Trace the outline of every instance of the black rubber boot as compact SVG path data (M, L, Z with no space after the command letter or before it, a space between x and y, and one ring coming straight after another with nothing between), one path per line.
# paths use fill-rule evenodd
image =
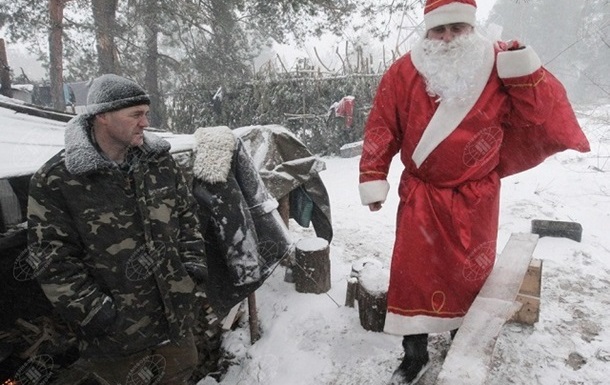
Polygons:
M457 335L458 329L454 329L450 331L450 336L452 341L454 340L456 333Z
M420 378L428 368L429 356L427 349L428 335L426 334L420 334L416 335L412 335L404 336L402 344L404 349L405 354L401 363L397 369L394 372L390 381L390 385L415 385Z

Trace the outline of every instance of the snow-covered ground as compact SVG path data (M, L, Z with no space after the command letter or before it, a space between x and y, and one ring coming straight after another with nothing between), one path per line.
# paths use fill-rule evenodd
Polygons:
M543 260L543 269L540 320L533 327L507 323L501 331L495 348L488 384L593 385L610 383L610 238L608 234L610 213L610 104L601 107L584 109L577 115L591 143L592 152L585 154L569 151L554 156L534 169L503 180L498 252L502 250L512 233L530 232L532 219L543 219L579 222L583 228L582 241L545 237L540 239L533 256ZM263 338L251 346L246 322L224 336L224 347L237 357L220 385L386 385L402 354L399 337L365 330L360 325L357 308L344 307L347 280L353 262L364 257L377 259L386 267L389 263L394 234L394 220L397 203L396 184L401 168L396 158L389 179L392 185L390 198L381 211L374 213L360 205L357 191L359 158L324 158L328 169L320 174L329 193L333 218L334 238L330 246L332 288L327 294L305 294L296 292L294 284L284 282L284 268L280 267L256 293ZM451 345L448 335L431 335L429 350L439 363ZM315 235L311 229L303 229L291 221L291 231L296 240ZM441 366L437 363L422 379L421 385L433 384ZM200 381L200 385L216 384L215 380L208 378Z

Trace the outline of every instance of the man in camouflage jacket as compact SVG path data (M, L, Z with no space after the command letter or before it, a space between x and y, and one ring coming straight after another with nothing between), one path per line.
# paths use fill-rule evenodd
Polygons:
M195 280L205 281L207 277L203 240L193 198L184 177L169 152L170 143L143 130L148 126L149 97L136 83L115 75L103 75L93 81L89 91L87 111L68 122L65 135L65 149L49 160L31 179L28 210L29 248L37 278L49 300L66 321L74 325L79 339L80 358L75 365L79 374L62 381L74 384L84 376L106 383L130 383L129 376L149 376L147 383L184 384L198 361L191 329L196 313Z

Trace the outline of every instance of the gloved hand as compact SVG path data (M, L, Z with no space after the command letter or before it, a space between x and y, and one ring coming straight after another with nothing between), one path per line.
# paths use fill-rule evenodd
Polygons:
M506 42L500 41L497 44L498 46L501 51L510 51L519 50L525 48L525 45L521 44L519 41L515 40L510 40Z

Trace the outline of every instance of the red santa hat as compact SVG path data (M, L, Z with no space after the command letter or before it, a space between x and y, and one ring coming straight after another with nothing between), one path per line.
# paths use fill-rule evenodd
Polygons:
M426 31L438 26L441 25L456 23L466 23L474 26L475 22L476 6L475 0L427 0L424 10L424 19Z

